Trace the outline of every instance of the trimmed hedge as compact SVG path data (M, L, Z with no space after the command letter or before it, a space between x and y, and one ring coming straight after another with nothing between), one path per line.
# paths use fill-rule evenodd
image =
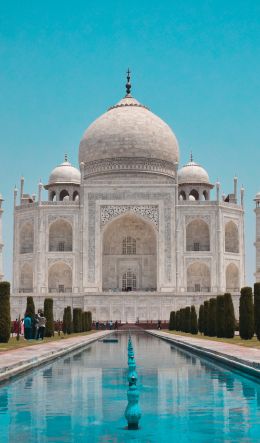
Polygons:
M73 332L77 333L82 332L82 309L80 308L74 308L73 311Z
M63 321L63 333L66 334L71 334L72 332L72 317L71 308L72 307L68 306L64 308Z
M215 298L211 298L209 301L209 306L208 317L207 326L208 334L211 338L212 337L216 336L216 300Z
M224 296L222 295L218 295L216 299L216 334L218 338L223 338L225 334L224 315Z
M51 298L46 298L44 301L44 316L46 319L45 335L46 337L50 337L54 336L54 326L53 307L53 299Z
M234 308L231 294L229 293L225 293L223 299L224 297L224 337L227 338L233 338L235 334L235 319Z
M27 299L26 311L25 311L31 318L32 320L35 316L35 308L34 301L32 296L28 296Z
M204 325L203 329L204 335L208 335L209 316L209 301L205 301L204 304L204 310L203 325Z
M254 334L254 309L253 302L252 287L245 287L241 289L240 301L239 306L239 332L241 338L247 340L252 338Z
M4 282L0 282L0 342L4 343L8 342L10 338L11 326L10 305L10 283L6 281L2 281Z
M175 311L171 311L170 315L169 324L169 330L175 330L176 328L176 315Z
M191 334L195 334L194 335L198 334L198 326L197 315L196 310L194 305L191 306L190 317L190 330Z
M260 340L260 284L259 282L254 284L254 313L255 331L256 335L258 340Z
M199 312L198 327L199 331L201 334L204 333L204 305L202 305L204 304L200 305Z
M176 313L176 331L180 331L180 312L179 309Z

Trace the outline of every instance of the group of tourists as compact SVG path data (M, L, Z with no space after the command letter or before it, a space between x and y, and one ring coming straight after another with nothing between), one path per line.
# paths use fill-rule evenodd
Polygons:
M95 324L96 330L106 330L106 329L110 330L114 329L117 330L119 325L118 321L113 322L112 320L104 322L96 321ZM120 323L121 325L121 320Z
M16 319L13 323L13 335L23 335L26 340L36 339L37 340L41 339L43 340L45 335L46 319L42 311L40 311L34 316L29 315L26 311L24 318L21 320Z

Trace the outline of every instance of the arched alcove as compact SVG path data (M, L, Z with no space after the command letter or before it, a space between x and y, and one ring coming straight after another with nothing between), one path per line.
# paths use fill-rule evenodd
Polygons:
M226 271L226 291L229 292L238 292L240 291L240 287L239 270L237 266L233 263L231 263L227 266Z
M157 286L157 238L155 228L148 222L139 217L132 214L126 214L110 222L105 228L103 235L102 274L103 290L120 291L125 290L125 282L130 275L126 273L131 272L133 277L131 285L127 286L133 290L155 290Z
M59 199L60 201L69 200L69 192L67 190L63 189L60 193Z
M74 191L73 194L73 201L77 201L78 203L79 199L79 195L78 191Z
M25 293L32 293L33 291L33 267L32 263L25 263L21 266L20 273L20 278L19 287L19 291Z
M72 228L71 224L67 221L61 218L52 223L49 228L49 251L51 252L55 251L64 252L68 252L73 250L73 235Z
M236 224L232 221L229 221L225 226L225 252L238 253L239 253L239 237L238 228Z
M211 288L211 283L210 270L208 266L204 263L200 262L193 262L192 264L188 266L187 271L187 291L190 292L210 292Z
M186 251L210 251L210 236L209 227L207 223L203 220L199 219L195 219L188 224L186 228Z
M56 192L55 191L51 191L50 194L50 201L51 201L55 202L57 199Z
M199 193L196 189L192 189L189 194L189 200L194 200L198 201L199 199Z
M179 200L181 201L186 200L186 195L185 191L182 190L179 194Z
M61 261L55 263L51 266L50 267L48 271L48 285L49 291L50 293L55 292L72 292L72 270L69 265Z
M21 227L20 232L20 252L21 254L28 253L32 253L34 248L34 232L33 225L30 223L26 223Z

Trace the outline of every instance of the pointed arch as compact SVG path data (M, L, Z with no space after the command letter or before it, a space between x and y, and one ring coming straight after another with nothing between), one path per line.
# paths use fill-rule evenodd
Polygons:
M63 218L59 218L52 223L49 227L49 251L51 252L55 251L64 252L68 252L73 250L73 232L71 223Z
M239 233L238 228L235 222L231 221L230 221L226 223L225 228L225 252L238 253L239 253Z

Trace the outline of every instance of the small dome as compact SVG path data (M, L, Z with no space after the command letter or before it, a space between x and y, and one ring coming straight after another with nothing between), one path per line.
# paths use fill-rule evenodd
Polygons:
M256 194L255 199L255 200L259 200L260 202L260 191Z
M178 172L178 178L179 184L210 184L209 178L208 174L204 168L195 162L193 160L192 155L190 161L191 162L189 162L181 168Z
M128 95L93 122L86 130L80 143L79 152L79 162L89 162L106 159L127 158L147 158L163 160L174 163L178 162L179 156L178 142L172 130L166 123L140 103L129 94Z
M48 183L48 185L63 183L66 184L80 184L81 180L81 175L79 170L71 165L71 163L67 160L67 156L65 156L65 161L55 168L53 170L50 175Z

